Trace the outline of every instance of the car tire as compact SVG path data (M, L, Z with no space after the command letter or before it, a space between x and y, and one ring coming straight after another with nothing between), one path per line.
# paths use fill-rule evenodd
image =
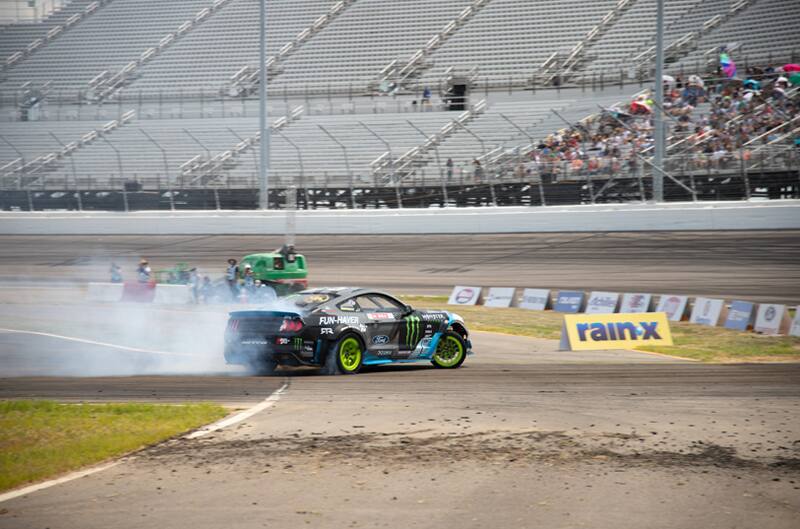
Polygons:
M322 374L329 375L345 374L350 375L358 373L363 365L364 349L359 339L353 333L342 337L329 348L325 363L322 369Z
M452 330L448 330L441 335L430 362L436 367L444 369L452 369L460 367L463 363L466 357L466 345L463 337Z

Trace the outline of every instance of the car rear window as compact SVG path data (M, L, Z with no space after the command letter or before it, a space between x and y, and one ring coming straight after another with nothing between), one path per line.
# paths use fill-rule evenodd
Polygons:
M324 293L296 293L298 294L293 294L284 298L285 301L305 310L312 310L318 306L327 302L334 298L332 295Z

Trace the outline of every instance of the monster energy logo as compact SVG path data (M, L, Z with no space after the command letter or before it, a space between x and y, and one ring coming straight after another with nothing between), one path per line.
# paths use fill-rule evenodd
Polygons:
M296 350L301 350L303 345L303 339L298 337L296 337L292 339L293 348Z
M406 324L406 336L405 338L407 348L412 348L418 342L420 338L420 317L412 315L405 318Z

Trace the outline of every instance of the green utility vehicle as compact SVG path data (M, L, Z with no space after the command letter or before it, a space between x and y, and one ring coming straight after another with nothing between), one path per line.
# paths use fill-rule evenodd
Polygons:
M157 270L154 272L156 283L167 284L188 284L190 280L190 275L191 269L187 263L183 262L179 262L174 267L162 270Z
M241 259L239 266L240 277L244 278L248 265L253 271L254 279L259 280L273 287L277 295L282 296L307 288L307 271L305 257L301 254L296 253L292 246L285 246L276 251L248 255Z

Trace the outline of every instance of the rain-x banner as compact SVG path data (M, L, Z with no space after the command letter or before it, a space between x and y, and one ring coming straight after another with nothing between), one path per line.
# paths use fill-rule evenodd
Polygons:
M560 350L586 350L629 349L645 345L669 346L673 345L668 319L664 312L656 313L581 314L565 314L561 335Z

